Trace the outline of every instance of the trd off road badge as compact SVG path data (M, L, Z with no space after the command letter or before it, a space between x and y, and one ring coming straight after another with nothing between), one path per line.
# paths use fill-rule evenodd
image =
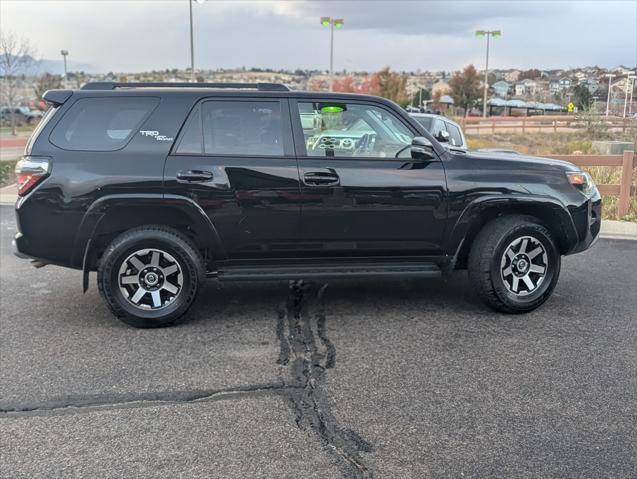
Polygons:
M160 135L158 131L146 130L139 130L143 137L144 136L148 136L153 137L158 141L173 141L174 139L175 138L164 136L166 135Z

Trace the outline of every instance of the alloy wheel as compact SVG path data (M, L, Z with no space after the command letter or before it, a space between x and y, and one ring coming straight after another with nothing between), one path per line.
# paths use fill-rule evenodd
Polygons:
M548 268L548 256L545 248L539 240L531 236L522 236L512 241L505 250L502 256L500 264L501 278L508 291L519 296L526 296L536 291L543 282L546 276Z
M156 310L164 308L173 303L180 293L183 286L183 273L180 265L173 256L162 250L149 248L136 251L126 258L119 269L118 278L118 285L121 293L134 307L146 310Z

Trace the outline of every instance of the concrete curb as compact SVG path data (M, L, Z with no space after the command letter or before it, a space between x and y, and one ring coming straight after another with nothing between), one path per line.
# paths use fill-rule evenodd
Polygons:
M609 220L603 220L600 234L601 238L631 240L637 240L637 223L632 222ZM15 191L15 185L11 185L0 189L0 205L14 206L18 197Z
M600 234L602 238L615 239L620 239L637 240L637 223L633 222L610 220L602 220L601 230Z

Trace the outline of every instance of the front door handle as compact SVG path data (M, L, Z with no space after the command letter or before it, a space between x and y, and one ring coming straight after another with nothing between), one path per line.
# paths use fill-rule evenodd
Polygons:
M340 180L339 176L335 173L329 172L308 172L304 174L303 179L305 184L309 186L334 186L339 184Z
M209 171L195 170L189 170L187 171L181 171L177 172L176 177L178 182L183 183L188 183L205 182L209 181L213 179L213 173Z

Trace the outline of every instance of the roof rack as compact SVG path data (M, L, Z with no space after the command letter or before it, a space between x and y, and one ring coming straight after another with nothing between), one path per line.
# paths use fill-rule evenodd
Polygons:
M290 91L286 85L277 83L201 83L176 82L174 83L166 82L91 82L84 85L81 90L105 90L143 88L201 88L224 89L255 89L259 91Z

